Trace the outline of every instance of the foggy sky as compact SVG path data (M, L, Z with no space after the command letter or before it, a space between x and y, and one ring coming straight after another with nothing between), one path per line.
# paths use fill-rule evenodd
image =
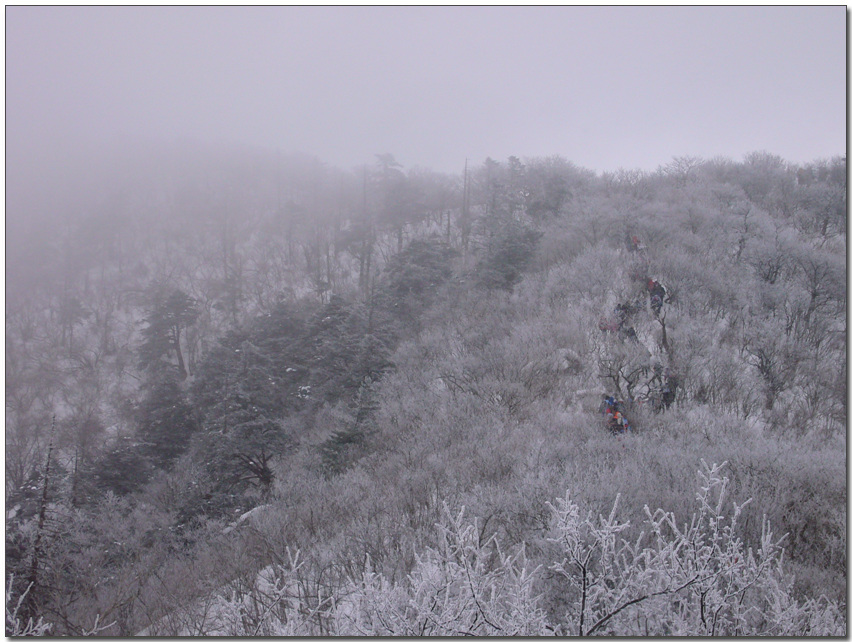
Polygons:
M6 168L29 169L71 163L91 149L181 138L238 142L311 153L343 169L374 160L375 153L390 152L406 167L417 165L457 172L465 161L557 154L595 171L638 167L651 170L679 155L742 157L748 151L766 150L798 163L846 153L846 10L836 7L325 7L6 7Z

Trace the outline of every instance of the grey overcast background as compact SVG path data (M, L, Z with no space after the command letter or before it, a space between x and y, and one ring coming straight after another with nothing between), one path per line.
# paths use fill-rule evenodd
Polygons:
M679 155L742 157L748 151L767 150L795 163L846 153L846 7L251 7L6 7L6 137L7 189L22 190L54 173L67 177L86 168L91 153L183 139L236 142L310 153L343 168L374 161L374 153L391 152L406 167L418 165L442 171L460 171L465 161L559 154L581 166L598 171L626 168L653 169Z

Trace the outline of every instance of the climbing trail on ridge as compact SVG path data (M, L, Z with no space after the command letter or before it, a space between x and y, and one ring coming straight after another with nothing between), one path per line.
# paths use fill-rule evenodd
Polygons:
M626 365L615 357L606 361L610 368L600 375L610 391L603 394L599 410L608 429L615 434L632 431L632 426L626 414L640 407L649 407L655 414L668 409L675 400L679 382L666 329L666 304L671 303L671 293L661 282L652 276L646 248L636 235L628 235L627 246L633 257L629 274L631 293L626 300L617 303L611 313L600 316L598 326L606 339L611 352L631 356ZM643 344L635 326L650 321L659 325L660 331L659 348Z

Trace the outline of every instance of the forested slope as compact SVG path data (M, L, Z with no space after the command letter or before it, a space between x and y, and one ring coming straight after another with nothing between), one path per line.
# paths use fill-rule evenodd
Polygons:
M243 149L196 149L117 166L98 191L67 205L82 215L51 238L10 249L7 289L6 410L7 604L21 625L42 620L54 634L358 634L846 634L846 158L795 166L762 152L742 160L679 158L655 172L624 171L597 175L559 158L491 161L453 177L401 166L387 153L372 167L345 173L310 159Z

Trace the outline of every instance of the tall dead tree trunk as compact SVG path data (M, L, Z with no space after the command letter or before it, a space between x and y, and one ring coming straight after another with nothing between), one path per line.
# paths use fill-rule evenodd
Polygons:
M370 277L371 257L373 249L373 234L372 217L368 215L367 194L367 167L365 164L363 178L363 191L362 218L365 224L364 235L362 239L361 248L359 259L359 287L365 298L368 294Z
M466 158L464 172L463 197L461 219L461 225L462 247L465 255L468 253L469 239L471 228L469 205L470 205L470 189L468 171L468 163Z
M23 622L31 618L33 622L37 621L40 614L39 601L42 591L39 582L39 574L44 554L44 540L49 490L56 424L55 415L53 416L43 483L36 530L33 546L33 551L29 574L27 581L29 588L22 607Z

